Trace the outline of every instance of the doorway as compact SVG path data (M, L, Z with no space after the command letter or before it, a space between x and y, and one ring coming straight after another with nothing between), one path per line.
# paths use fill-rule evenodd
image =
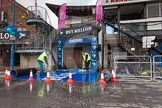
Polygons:
M82 68L82 49L84 48L80 47L64 47L63 50L63 67L65 68L69 68L69 69L77 67L78 68Z

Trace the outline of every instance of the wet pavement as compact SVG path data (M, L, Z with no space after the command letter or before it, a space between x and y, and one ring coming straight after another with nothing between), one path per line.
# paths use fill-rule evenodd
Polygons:
M53 81L49 84L45 84L44 81L40 81L36 80L32 83L27 82L29 81L24 80L20 80L6 81L2 79L0 79L0 108L162 108L162 82L124 82L110 83L110 81L107 85L103 86L98 85L100 84L94 83L82 83L76 82L75 81L73 85L68 85L66 82L62 81Z

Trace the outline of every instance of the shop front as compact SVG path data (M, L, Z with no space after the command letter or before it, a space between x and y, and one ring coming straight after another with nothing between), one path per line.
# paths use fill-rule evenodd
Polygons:
M1 29L0 32L0 71L3 71L7 68L5 67L10 67L10 58L11 54L10 56L11 52L11 36L7 33L2 30L4 29ZM15 54L14 59L15 57L14 64L14 68L19 68L20 64L20 54Z

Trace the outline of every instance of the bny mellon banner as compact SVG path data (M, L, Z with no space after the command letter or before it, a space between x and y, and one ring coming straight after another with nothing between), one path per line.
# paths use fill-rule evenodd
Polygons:
M64 28L65 24L66 16L66 12L67 4L65 3L63 4L62 4L59 10L59 20L58 27L60 28Z
M102 19L102 0L97 0L96 5L96 26Z

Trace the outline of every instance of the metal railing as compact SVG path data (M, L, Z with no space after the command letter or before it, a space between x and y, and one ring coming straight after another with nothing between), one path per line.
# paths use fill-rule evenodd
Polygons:
M154 80L162 80L162 56L161 55L157 55L153 57L153 75L154 77L153 76Z
M124 31L129 32L131 29L132 32L145 31L147 30L147 23L130 23L128 24L121 24L120 27L123 28Z
M44 26L45 26L45 29L48 29L49 25L51 25L51 21L46 9L40 6L31 6L27 7L28 12L27 10L27 15L25 16L27 16L26 20L28 25L28 20L31 21L32 21L32 25L36 25L41 26L39 25ZM31 19L33 20L30 20Z
M139 36L134 36L130 34L132 33L126 32L121 28L116 27L112 24L108 22L110 21L106 20L104 20L101 22L105 25L107 25L113 28L115 29L113 30L116 30L121 33L121 34L126 36L130 39L131 39L135 42L133 43L137 43L141 45L142 47L142 42L143 44L142 40L143 39ZM158 49L154 47L151 47L151 49L160 54L162 54L162 52ZM133 31L136 35L139 35L137 33ZM131 30L130 32L132 32ZM138 55L139 55L139 54L138 53Z
M114 62L113 64L115 71L116 69L116 73L117 77L119 77L121 81L130 81L128 80L135 81L151 81L153 77L152 74L152 60L150 56L115 56L114 58Z
M43 19L41 20L47 21L49 16L48 15L46 9L40 6L30 6L26 8L28 9L27 13L27 19L34 18L39 19Z
M42 50L46 48L50 48L49 46L52 44L50 38L51 40L52 35L50 35L50 31L51 27L50 25L51 23L47 12L46 9L40 6L31 6L27 7L27 23L31 23L30 24L28 24L36 27L31 31L29 38L25 40L21 40L21 42L18 41L20 40L17 40L15 41L20 44L16 45L16 50ZM29 22L29 19L33 19L31 20Z

